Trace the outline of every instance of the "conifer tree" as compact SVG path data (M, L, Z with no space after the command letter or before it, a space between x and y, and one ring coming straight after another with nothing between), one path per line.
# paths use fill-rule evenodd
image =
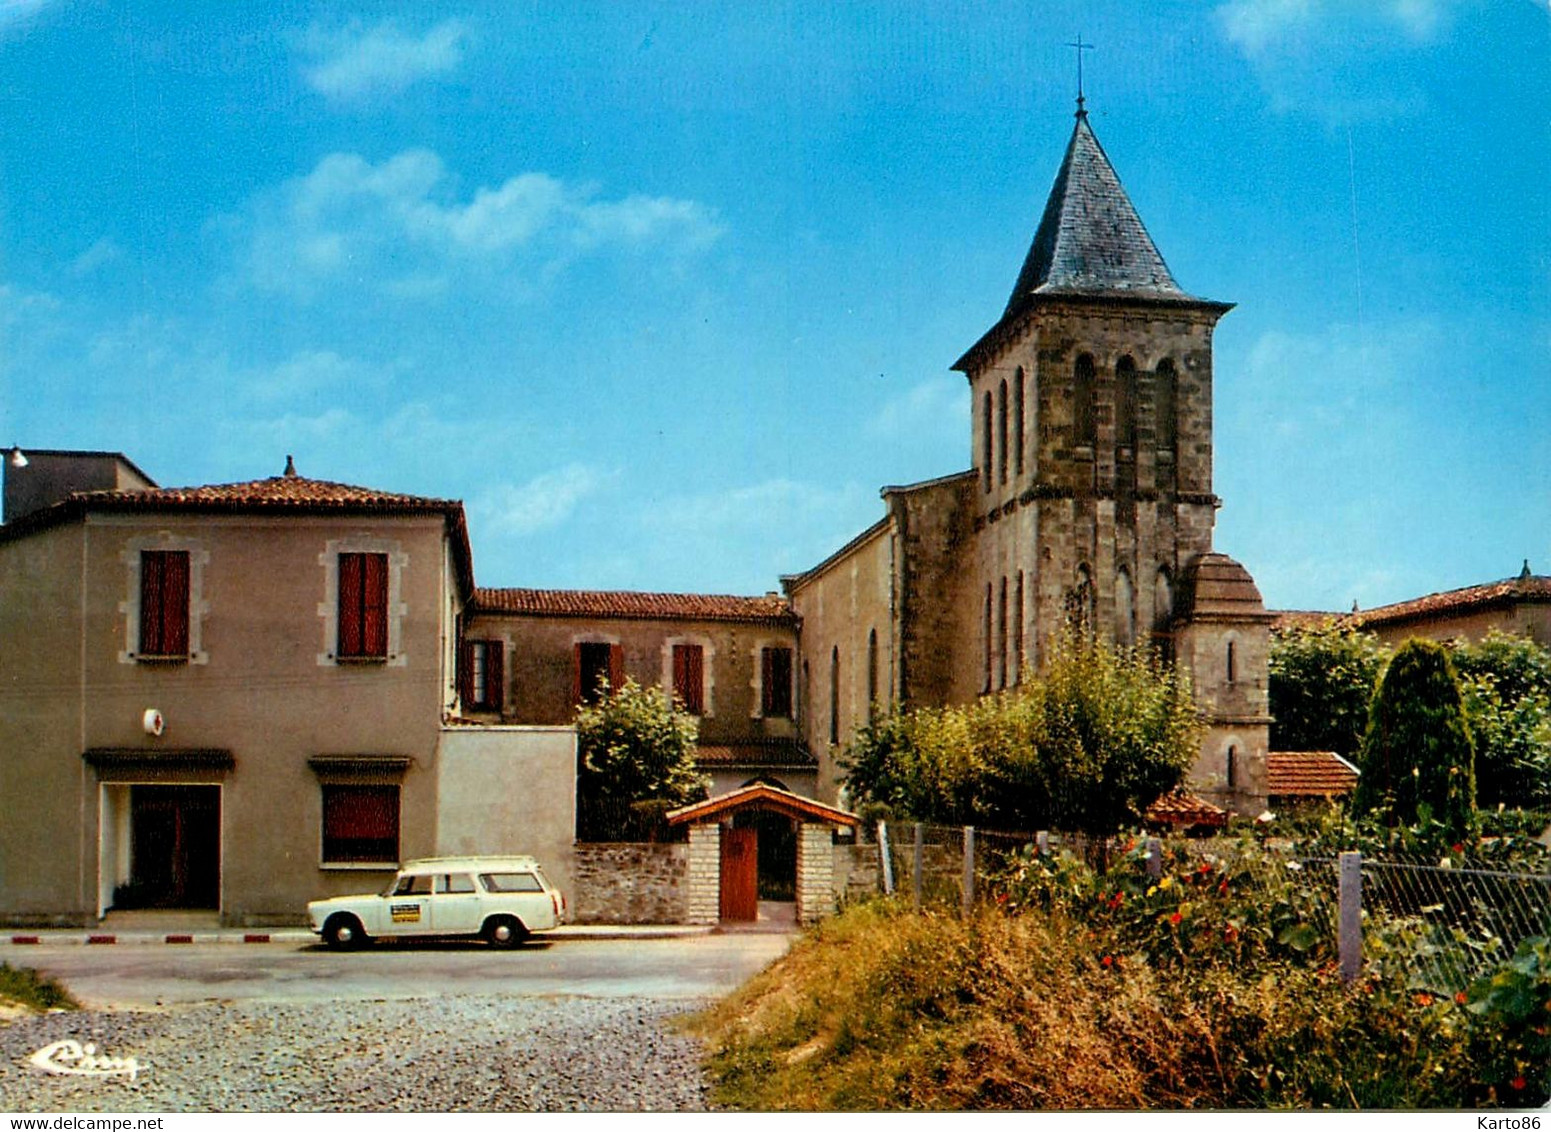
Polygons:
M1353 801L1355 812L1383 814L1391 823L1411 826L1435 821L1449 838L1463 838L1475 828L1474 748L1457 676L1446 649L1436 642L1414 639L1402 646L1389 665L1374 696L1362 748L1361 775Z

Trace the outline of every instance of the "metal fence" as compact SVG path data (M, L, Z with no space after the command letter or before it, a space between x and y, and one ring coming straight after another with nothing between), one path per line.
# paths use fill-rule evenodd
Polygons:
M1520 872L1396 856L1365 857L1355 851L1323 856L1300 855L1290 850L1262 852L1235 862L1241 843L1214 839L1164 841L1152 837L1143 843L1148 871L1160 876L1167 854L1208 857L1258 873L1266 891L1289 880L1301 890L1308 923L1339 960L1344 977L1357 978L1363 962L1401 965L1416 988L1450 993L1509 958L1522 939L1551 934L1551 873ZM884 890L918 908L956 909L967 916L978 902L994 897L992 882L1016 854L1033 845L1043 852L1067 853L1103 874L1136 846L1135 841L1055 832L1013 833L919 823L879 822L876 831Z

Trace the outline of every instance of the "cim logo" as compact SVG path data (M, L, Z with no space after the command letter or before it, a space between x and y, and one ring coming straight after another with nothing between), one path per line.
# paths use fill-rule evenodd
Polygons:
M111 1076L126 1076L133 1081L141 1067L134 1057L115 1057L99 1054L94 1043L88 1042L83 1044L72 1039L65 1039L46 1046L34 1053L28 1060L29 1064L50 1074L106 1077Z

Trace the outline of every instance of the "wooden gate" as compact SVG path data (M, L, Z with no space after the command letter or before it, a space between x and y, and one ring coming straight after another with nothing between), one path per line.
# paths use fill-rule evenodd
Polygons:
M758 915L758 833L757 829L724 827L721 832L720 905L720 918L725 921L754 922Z

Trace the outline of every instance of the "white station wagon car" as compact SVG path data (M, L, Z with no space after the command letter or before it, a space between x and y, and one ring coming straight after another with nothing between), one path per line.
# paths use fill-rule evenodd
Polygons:
M526 856L507 857L456 857L420 859L406 862L383 893L336 897L308 903L310 926L334 949L351 949L381 937L482 937L494 947L512 947L521 944L531 933L548 930L565 921L567 908L563 894L548 881L536 859Z

